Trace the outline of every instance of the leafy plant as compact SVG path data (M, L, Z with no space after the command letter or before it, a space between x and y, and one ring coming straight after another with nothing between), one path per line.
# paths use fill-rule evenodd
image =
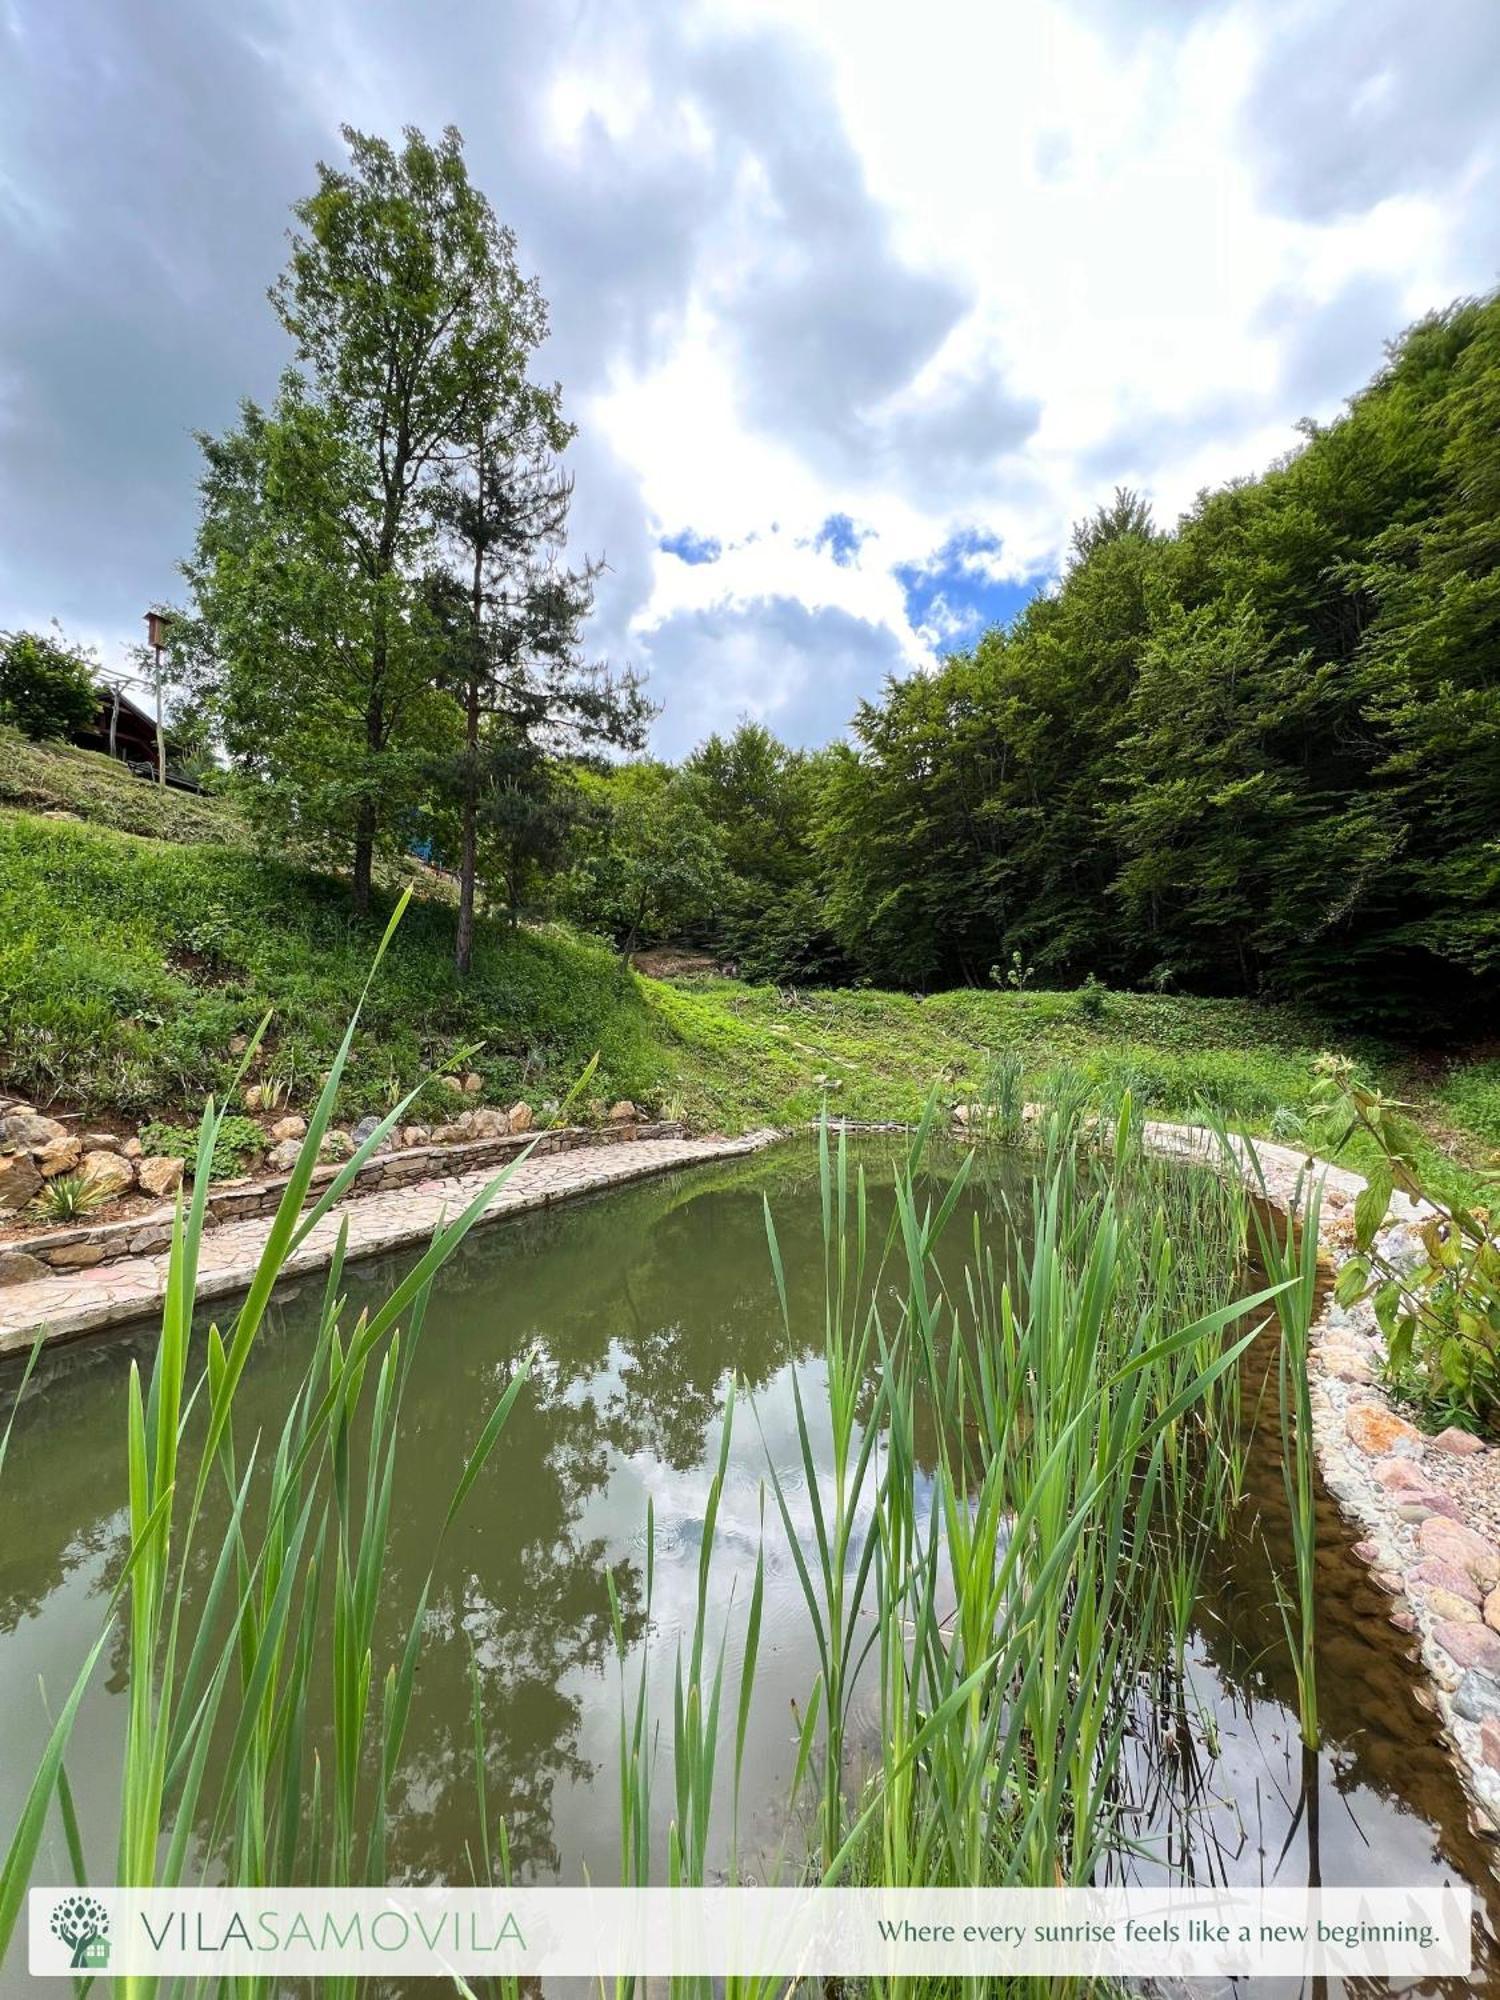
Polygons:
M215 1124L209 1178L215 1180L235 1178L266 1150L266 1137L261 1127L253 1118L221 1114ZM140 1133L143 1150L148 1156L183 1157L188 1178L197 1178L201 1136L187 1128L163 1123L152 1123Z
M90 1175L75 1174L58 1176L46 1183L31 1205L40 1213L53 1221L65 1222L76 1219L95 1211L110 1199L110 1191Z
M25 631L0 635L0 719L10 721L33 740L63 737L92 723L100 701L87 657L56 638Z
M1389 1373L1395 1385L1481 1428L1493 1428L1500 1413L1500 1247L1493 1238L1494 1221L1487 1206L1437 1198L1423 1169L1419 1136L1406 1114L1408 1107L1362 1082L1349 1059L1326 1054L1318 1061L1318 1101L1324 1110L1343 1116L1337 1151L1358 1131L1374 1143L1379 1155L1354 1206L1355 1248L1339 1273L1335 1296L1344 1306L1369 1298L1386 1341ZM1398 1252L1381 1234L1394 1192L1399 1190L1424 1209Z

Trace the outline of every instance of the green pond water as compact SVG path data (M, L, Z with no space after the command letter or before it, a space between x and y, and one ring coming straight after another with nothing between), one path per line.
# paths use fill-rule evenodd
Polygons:
M640 1645L648 1501L657 1525L651 1655L655 1712L670 1724L674 1637L693 1623L705 1503L731 1375L749 1391L736 1422L713 1571L716 1618L743 1604L765 1525L766 1600L739 1840L766 1872L800 1837L787 1806L798 1720L817 1669L798 1583L764 1479L769 1455L805 1514L790 1383L795 1364L811 1411L821 1403L822 1256L814 1144L792 1140L751 1159L676 1174L477 1231L440 1278L404 1406L380 1668L395 1652L463 1459L520 1357L537 1348L536 1373L443 1551L391 1830L393 1872L463 1881L474 1822L468 1665L471 1644L482 1672L491 1815L506 1816L516 1874L538 1880L616 1879L619 1686L605 1578L612 1575L633 1645ZM1271 1569L1290 1562L1272 1389L1258 1393L1270 1351L1250 1350L1245 1411L1255 1422L1245 1507L1208 1559L1191 1648L1189 1702L1180 1716L1143 1688L1126 1768L1127 1826L1137 1851L1116 1863L1122 1878L1181 1867L1206 1882L1352 1884L1470 1882L1484 1912L1474 1981L1447 1990L1500 1991L1491 1941L1500 1914L1488 1845L1469 1831L1466 1805L1383 1599L1348 1555L1349 1532L1323 1500L1318 1675L1325 1747L1304 1758ZM73 1679L125 1550L124 1391L131 1357L147 1365L153 1333L145 1328L56 1352L37 1371L16 1426L0 1501L0 1835L9 1836L46 1729L39 1680L55 1705ZM107 1655L79 1717L68 1766L93 1874L110 1879L124 1704L119 1652ZM237 1426L277 1431L318 1315L321 1278L280 1294L241 1394ZM1002 1158L976 1176L950 1229L955 1280L975 1212L992 1223L1002 1196L1025 1200L1026 1167ZM895 1147L868 1139L851 1148L869 1175L874 1226L889 1216ZM789 1351L765 1243L763 1196L776 1216L798 1352ZM390 1259L350 1273L351 1305L382 1296L408 1260ZM36 1879L68 1879L60 1829L53 1828ZM0 1996L33 1988L14 1963L0 1971ZM737 1619L731 1615L727 1686L738 1686ZM8 1405L17 1375L0 1370L0 1403ZM671 1786L660 1770L655 1795L665 1815ZM876 1740L874 1684L862 1720Z

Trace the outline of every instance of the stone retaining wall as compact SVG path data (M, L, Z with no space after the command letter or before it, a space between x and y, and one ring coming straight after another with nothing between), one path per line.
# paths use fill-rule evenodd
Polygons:
M366 1161L355 1175L346 1198L355 1199L416 1182L453 1177L505 1164L530 1148L533 1157L634 1140L682 1137L682 1123L669 1121L606 1128L572 1128L383 1152ZM170 1246L174 1204L168 1203L122 1220L62 1227L0 1244L0 1250L31 1258L57 1271L85 1269L128 1257L159 1253ZM275 1212L291 1176L283 1175L217 1183L209 1191L206 1210L207 1227ZM315 1168L306 1202L310 1205L340 1170L336 1163Z

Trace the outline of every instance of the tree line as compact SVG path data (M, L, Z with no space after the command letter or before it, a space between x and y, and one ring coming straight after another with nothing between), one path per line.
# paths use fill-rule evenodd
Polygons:
M1170 533L1126 490L1077 527L1061 577L1008 627L861 702L845 740L809 753L749 721L671 767L642 755L653 710L641 680L584 652L597 564L567 557L569 424L558 385L537 378L548 309L486 199L470 182L458 133L387 142L346 129L347 163L320 167L269 300L295 350L274 399L203 445L200 522L173 631L173 667L197 725L210 716L238 803L268 842L319 852L348 869L356 909L367 908L377 856L415 848L458 873L457 964L470 964L477 908L562 915L627 947L668 938L713 949L749 978L941 988L962 983L1107 984L1300 999L1347 1021L1418 1033L1485 1018L1500 977L1500 301L1462 301L1408 329L1368 387L1264 474L1203 495ZM16 688L59 667L12 639Z
M657 848L698 859L695 889L656 922L727 948L750 976L938 988L964 983L1106 984L1300 1000L1344 1021L1413 1034L1493 1023L1500 990L1500 301L1490 297L1430 315L1393 342L1377 377L1328 425L1303 424L1301 446L1262 475L1203 495L1172 532L1160 532L1137 495L1122 491L1077 528L1059 585L935 672L894 679L856 712L848 740L811 755L790 751L754 725L707 744L676 770L629 768L598 782L641 823L644 795L657 799ZM563 887L576 917L639 930L616 860L583 851Z

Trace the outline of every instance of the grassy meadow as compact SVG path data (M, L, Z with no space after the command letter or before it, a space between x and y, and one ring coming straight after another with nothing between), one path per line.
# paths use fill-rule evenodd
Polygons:
M476 1068L491 1102L561 1100L597 1050L596 1099L624 1098L708 1130L806 1122L823 1107L858 1120L915 1120L932 1089L955 1104L980 1093L997 1058L1018 1062L1033 1094L1073 1073L1158 1115L1187 1115L1206 1105L1246 1130L1311 1144L1329 1140L1310 1115L1314 1057L1340 1037L1313 1016L1243 1000L1116 992L970 989L932 995L748 985L714 977L665 982L636 976L610 945L560 925L519 928L482 918L471 976L461 979L450 962L454 913L448 884L424 879L367 1002L340 1089L338 1116L381 1113L435 1068ZM273 1010L260 1076L278 1084L278 1101L305 1107L317 1093L357 999L397 886L392 878L366 923L352 915L346 881L298 857L270 858L249 847L234 809L219 800L153 789L90 754L43 748L0 734L0 1046L10 1087L43 1103L141 1120L180 1121L234 1079L237 1041ZM1437 1185L1459 1185L1500 1146L1500 1059L1437 1065L1368 1039L1342 1044L1377 1081L1416 1104Z

